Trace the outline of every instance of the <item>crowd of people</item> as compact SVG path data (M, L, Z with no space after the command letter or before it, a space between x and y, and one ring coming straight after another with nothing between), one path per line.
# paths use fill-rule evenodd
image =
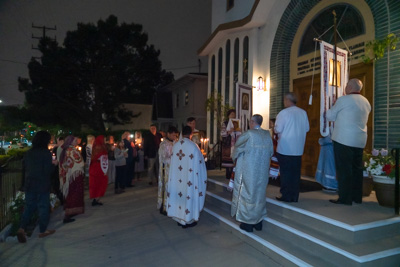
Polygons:
M207 174L204 155L199 147L199 131L195 129L195 119L190 117L181 132L171 125L165 135L159 134L155 125L150 125L150 134L142 138L141 133L136 133L134 141L130 132L124 132L119 140L115 140L113 136L87 136L87 145L81 146L81 139L72 135L57 139L57 145L53 150L53 159L47 148L51 135L44 131L38 132L32 142L33 146L24 157L25 177L26 205L17 236L20 242L26 242L25 228L34 209L39 209L40 238L53 234L56 230L48 230L49 195L53 179L53 187L62 201L64 209L64 223L74 222L74 216L84 213L85 208L84 201L85 179L89 180L89 194L92 206L103 206L101 199L104 195L109 184L114 182L115 194L122 194L126 188L134 186L135 172L139 173L144 170L144 161L147 161L147 174L150 186L158 184L157 210L176 221L178 226L184 228L192 227L196 225L204 205L207 181ZM293 93L287 93L284 97L284 108L275 119L270 121L270 131L262 129L263 117L258 114L252 116L249 123L249 129L241 129L231 121L236 117L236 110L230 110L227 115L228 119L222 125L222 159L226 172L226 178L233 179L233 189L231 213L240 223L240 228L247 232L262 231L262 221L266 214L266 190L270 176L274 177L279 172L281 183L280 194L275 200L287 202L299 202L301 163L307 133L310 128L306 111L296 106L298 97ZM346 96L341 97L327 113L328 120L336 122L332 137L334 144L337 178L339 185L339 198L331 203L349 205L362 202L362 151L366 142L366 125L371 107L366 99L359 94L363 84L358 79L351 79L346 88Z

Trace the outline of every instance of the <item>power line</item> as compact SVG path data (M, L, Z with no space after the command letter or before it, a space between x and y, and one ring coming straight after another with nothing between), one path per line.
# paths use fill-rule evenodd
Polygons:
M45 26L35 26L32 22L32 28L41 29L42 29L43 33L42 32L42 37L37 37L32 34L32 39L40 39L38 40L46 38L46 31L50 31L52 30L56 31L57 29L57 28L55 25L54 28L50 28ZM32 49L40 50L36 47L33 47L33 46L32 44ZM57 41L56 40L56 35L54 39L51 40Z

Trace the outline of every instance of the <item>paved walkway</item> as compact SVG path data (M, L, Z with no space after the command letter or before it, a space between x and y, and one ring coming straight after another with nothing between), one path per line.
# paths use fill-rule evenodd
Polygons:
M38 238L38 227L25 245L14 242L0 243L0 266L147 266L273 266L281 266L270 258L250 246L215 222L208 214L203 211L198 225L194 228L182 229L171 219L160 214L156 208L156 200L157 190L156 186L150 187L147 182L143 181L138 183L136 187L127 189L125 193L118 195L113 194L113 185L109 185L106 195L102 200L104 206L91 207L89 198L86 197L86 209L85 214L77 216L75 222L68 224L62 224L63 213L62 208L57 208L51 217L49 229L57 229L56 234L42 239Z

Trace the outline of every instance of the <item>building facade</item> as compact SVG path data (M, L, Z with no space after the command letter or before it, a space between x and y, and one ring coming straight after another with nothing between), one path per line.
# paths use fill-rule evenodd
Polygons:
M263 128L268 128L268 118L274 118L283 107L283 95L287 92L294 91L299 97L299 106L307 111L311 128L308 134L303 162L303 174L314 176L319 152L318 137L319 139L320 71L319 48L312 39L317 38L333 44L333 10L337 15L338 47L348 50L353 54L349 57L350 72L348 77L360 79L364 85L362 93L370 101L372 108L368 124L368 141L366 149L399 147L400 138L400 49L386 52L383 58L368 64L364 63L362 59L367 53L365 46L368 41L384 39L390 32L400 36L400 2L395 0L270 0L230 0L212 2L212 34L198 52L200 56L208 56L209 61L208 95L221 93L224 102L236 107L236 82L243 83L255 87L260 76L265 82L265 91L253 90L253 112L264 116ZM217 142L219 138L217 131L215 115L209 111L207 130L211 143ZM309 105L310 94L313 98L312 105Z
M153 108L153 122L157 124L160 130L167 131L169 126L176 126L180 131L184 125L185 127L187 118L192 117L196 118L196 129L205 132L207 123L206 98L207 100L207 74L201 73L190 73L183 76L179 79L158 90L154 99Z

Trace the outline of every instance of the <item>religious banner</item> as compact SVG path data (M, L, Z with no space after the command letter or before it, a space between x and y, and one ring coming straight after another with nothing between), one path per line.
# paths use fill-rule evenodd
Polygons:
M346 85L348 81L348 58L347 60L348 51L338 48L336 52L337 58L337 82L335 82L334 69L334 64L335 60L334 55L334 46L321 40L320 46L321 56L321 96L320 119L320 132L323 137L329 136L330 132L330 124L326 118L326 111L330 109L338 98L343 95ZM336 87L336 83L337 85L337 90Z
M236 83L237 100L236 103L236 115L238 120L239 118L239 124L242 130L242 132L246 131L249 129L250 125L249 123L252 115L252 86L245 84L240 83Z

